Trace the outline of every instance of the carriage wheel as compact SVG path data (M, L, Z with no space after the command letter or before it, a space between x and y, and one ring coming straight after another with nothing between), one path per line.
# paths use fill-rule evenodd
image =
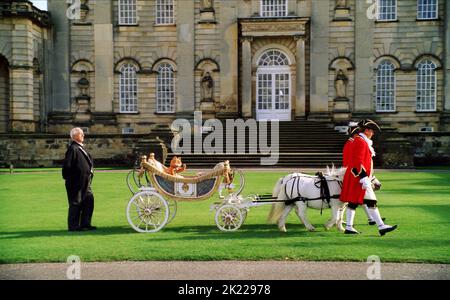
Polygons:
M244 217L240 209L233 205L224 205L217 209L215 216L215 221L218 228L222 231L230 232L231 231L235 231L240 228L244 220Z
M137 175L135 174L136 170L135 169L131 170L130 171L127 175L126 181L127 179L127 185L129 189L133 195L137 192L138 192L141 187L140 183L137 181L136 180Z
M177 202L174 200L169 200L168 203L170 211L169 214L169 218L167 224L168 224L175 218L177 210Z
M132 169L127 175L127 185L132 194L133 194L137 193L140 189L141 188L145 186L150 187L151 187L151 183L146 172L144 174L142 177L139 177L139 169Z
M126 210L128 223L130 224L132 228L138 232L147 233L153 233L159 231L167 224L169 217L169 206L166 200L158 193L151 191L143 191L134 195L129 202Z

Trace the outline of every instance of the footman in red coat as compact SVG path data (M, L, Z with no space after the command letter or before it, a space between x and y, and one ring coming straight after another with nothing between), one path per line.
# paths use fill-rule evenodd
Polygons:
M358 123L359 127L359 133L355 135L352 142L347 144L344 148L343 158L344 164L347 168L343 181L343 185L340 200L348 203L347 212L347 221L345 234L358 234L359 232L353 228L353 222L355 215L355 209L360 205L366 204L369 209L369 214L378 226L380 236L386 233L396 229L397 225L391 226L384 224L381 218L376 204L377 200L364 200L366 194L373 195L370 199L376 199L372 188L371 179L373 168L373 162L372 157L376 155L372 145L372 138L376 131L380 131L380 127L373 120L364 120Z

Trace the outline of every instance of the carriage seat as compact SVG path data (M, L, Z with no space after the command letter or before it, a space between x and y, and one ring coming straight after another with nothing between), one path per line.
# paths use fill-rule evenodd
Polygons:
M150 153L149 157L147 161L147 162L155 167L155 169L161 172L163 172L167 171L167 167L166 167L161 163L157 160L155 159L154 154L155 153Z
M198 183L205 180L220 176L228 177L231 171L230 166L228 161L222 162L216 165L213 169L209 171L205 171L193 176L176 176L168 174L164 170L164 168L167 168L155 159L147 160L143 157L141 163L141 167L150 173L164 178L172 182L194 183Z

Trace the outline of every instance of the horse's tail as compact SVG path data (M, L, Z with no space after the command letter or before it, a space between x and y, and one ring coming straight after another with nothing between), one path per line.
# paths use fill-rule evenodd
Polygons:
M271 210L268 216L267 221L270 224L277 224L280 219L283 211L285 207L285 203L283 202L280 202L272 204Z
M278 196L280 192L283 181L283 178L280 178L277 182L274 188L273 189L272 195L274 198L278 197Z
M285 207L285 206L284 202L280 202L272 204L271 211L270 211L268 216L267 221L269 224L274 224L278 222L280 218ZM279 199L281 188L283 185L283 178L280 178L275 186L273 190L272 196L275 198Z

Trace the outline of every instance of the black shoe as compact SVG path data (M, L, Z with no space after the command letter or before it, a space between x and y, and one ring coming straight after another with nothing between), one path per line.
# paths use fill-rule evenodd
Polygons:
M76 227L78 228L71 228L68 230L72 232L75 231L87 231L88 229L80 227Z
M383 236L388 232L395 230L397 227L397 225L396 225L383 229L379 230L380 235Z
M376 222L374 221L369 221L368 224L371 225L376 225ZM383 223L384 222L386 218L382 218Z
M95 230L98 228L95 226L89 226L85 227L82 227L83 232L84 231L88 231Z
M345 234L360 234L360 232L356 231L347 230L347 228L344 233Z

